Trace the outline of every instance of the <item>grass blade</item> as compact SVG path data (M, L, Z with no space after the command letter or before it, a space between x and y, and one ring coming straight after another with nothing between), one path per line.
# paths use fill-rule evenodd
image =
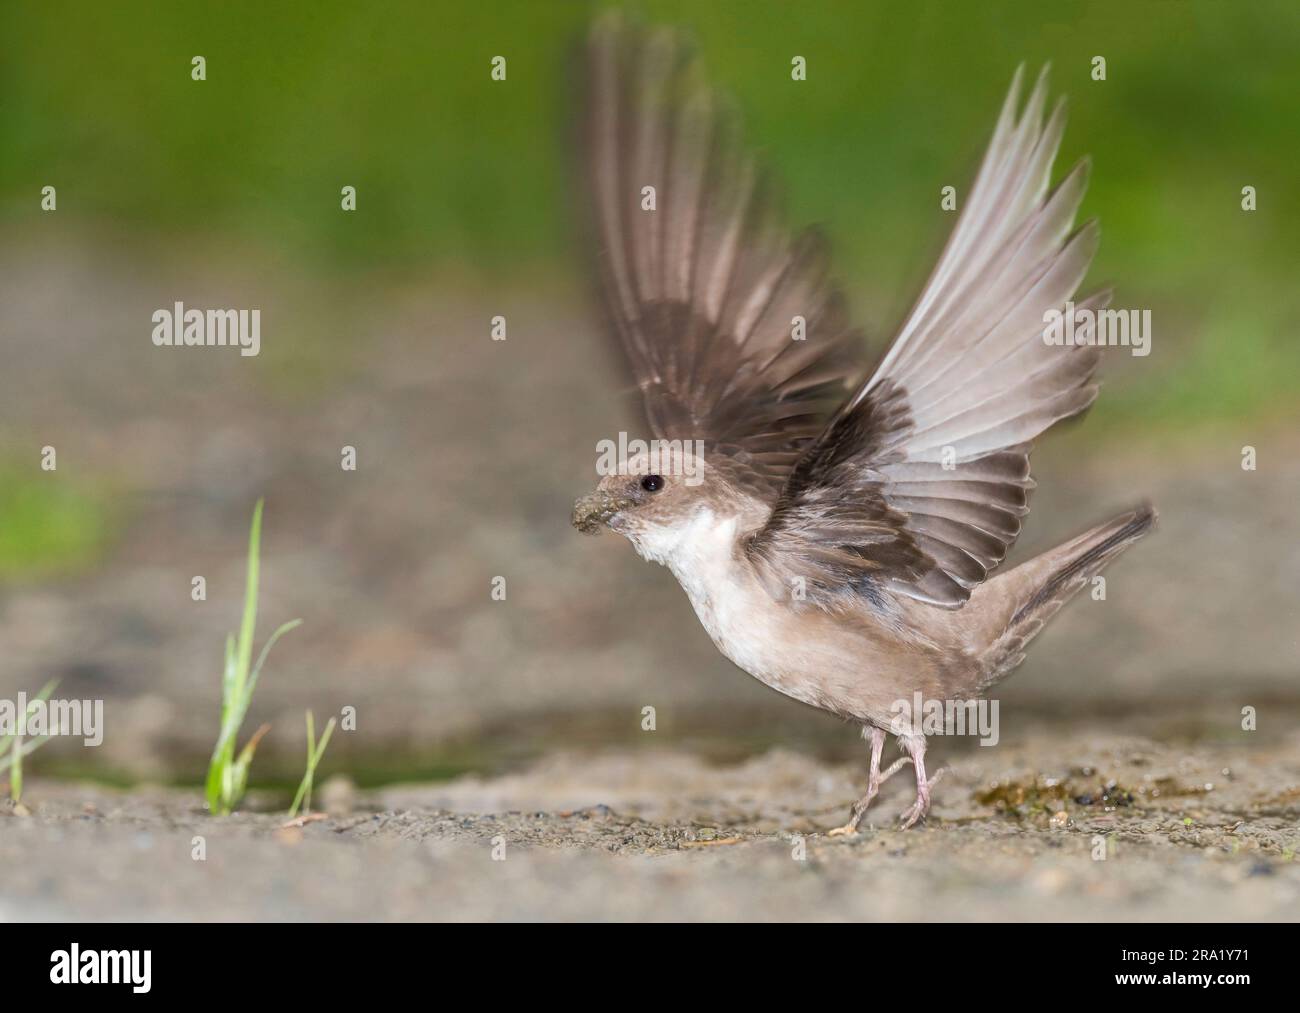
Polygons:
M15 732L15 746L11 754L10 787L10 798L15 805L21 801L23 782L23 776L22 761L24 754L22 747L22 736Z
M260 498L256 503L250 529L244 609L238 638L236 695L242 695L249 670L251 660L253 640L255 633L260 561L260 536L264 501Z
M47 701L58 684L59 679L52 679L47 682L36 695L28 701L25 710L25 717L30 717L34 712L38 704ZM17 739L16 730L0 738L0 758L4 757Z
M263 648L253 669L244 695L246 700L250 700L257 683L263 665L272 647L282 635L296 628L302 624L302 619L296 619L285 623L276 629Z
M48 734L44 734L35 739L25 741L21 747L21 754L24 758L34 752L53 737ZM10 755L0 759L0 773L2 773L13 765L14 761L14 756Z
M314 730L314 719L311 711L307 711L307 769L293 801L288 816L290 820L296 818L302 805L304 812L309 813L311 808L311 797L315 770L324 753L336 724L336 718L330 717L319 743L315 743Z
M264 501L259 499L254 508L249 535L245 596L238 636L227 635L222 678L221 724L205 781L205 795L210 813L228 815L239 802L247 785L248 774L257 744L268 728L264 725L236 756L237 741L264 664L271 649L281 636L302 623L299 618L281 625L268 640L253 665L253 644L255 639L260 570L260 542Z
M10 797L15 804L20 803L23 789L23 759L50 739L51 733L44 734L24 745L24 737L17 726L13 731L0 740L0 771L9 768ZM58 679L47 681L34 698L28 701L21 716L20 727L24 727L25 723L50 696L58 684Z

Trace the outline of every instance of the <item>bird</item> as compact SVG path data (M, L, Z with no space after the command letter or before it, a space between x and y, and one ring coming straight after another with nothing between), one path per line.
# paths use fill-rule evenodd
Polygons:
M616 12L595 21L587 34L581 146L597 280L612 335L627 355L651 435L573 505L572 524L582 533L615 532L676 577L713 644L736 666L778 692L860 726L871 750L867 789L832 835L854 835L886 779L911 764L916 798L899 819L906 829L927 817L937 776L926 775L926 732L917 717L899 722L898 700L978 700L1022 662L1028 644L1060 607L1154 525L1157 512L1145 501L1017 566L1002 567L1029 510L1030 452L1037 436L1094 403L1101 349L1086 315L1072 345L1045 341L1044 321L1072 301L1099 244L1095 220L1074 227L1090 168L1085 158L1052 187L1050 177L1066 121L1063 98L1048 112L1047 66L1021 104L1025 67L1017 69L973 184L932 273L892 341L872 367L830 268L827 241L818 229L791 230L784 222L775 188L746 146L734 102L708 82L695 48L677 28L643 25ZM1106 308L1109 290L1081 298L1074 311ZM881 770L888 735L896 735L900 759Z

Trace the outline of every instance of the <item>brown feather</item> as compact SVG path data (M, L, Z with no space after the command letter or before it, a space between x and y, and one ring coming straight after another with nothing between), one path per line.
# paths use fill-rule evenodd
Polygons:
M588 45L587 163L607 307L637 378L653 435L663 439L701 439L742 487L772 502L797 455L817 437L855 379L861 377L860 337L849 328L839 294L829 281L825 241L813 231L794 238L779 222L772 197L740 143L736 116L725 100L706 86L699 66L677 33L665 29L649 32L612 13L595 23ZM641 210L642 187L655 187L656 210ZM806 339L792 339L793 317L807 320Z

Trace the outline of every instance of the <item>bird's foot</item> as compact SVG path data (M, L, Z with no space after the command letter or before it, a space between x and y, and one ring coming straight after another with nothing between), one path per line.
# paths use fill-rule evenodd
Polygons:
M869 787L867 794L852 806L850 821L842 826L833 829L827 832L827 837L848 836L855 836L859 825L868 807L875 797L879 786L873 782Z
M877 795L880 787L886 780L911 761L911 757L901 757L882 773L876 770L871 778L866 795L853 805L849 822L827 832L827 837L854 836L868 808Z
M927 781L918 780L917 795L914 804L899 817L902 822L902 829L909 829L927 816L930 806L930 790L941 778L946 770L941 769L931 778Z

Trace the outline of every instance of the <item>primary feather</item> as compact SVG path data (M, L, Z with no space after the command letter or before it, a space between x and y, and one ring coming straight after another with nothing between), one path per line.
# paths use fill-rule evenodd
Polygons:
M943 607L958 607L1005 557L1028 509L1030 443L1048 427L1087 408L1098 392L1092 380L1100 352L1094 345L1054 346L1043 341L1046 312L1066 309L1096 250L1095 222L1071 232L1086 181L1086 162L1079 165L1052 191L1047 186L1064 124L1063 104L1043 123L1047 77L1041 75L1020 117L1016 117L1021 75L1018 71L969 198L940 261L907 320L871 378L851 397L792 472L766 527L755 535L749 552L774 586L798 576L818 591L815 603L831 609L872 586ZM1080 304L1093 311L1107 304L1103 293ZM1075 340L1087 340L1090 332L1080 327Z
M704 84L698 63L678 34L667 29L649 33L612 14L597 22L589 39L587 163L606 304L635 373L653 435L665 439L702 439L715 463L726 464L735 482L771 501L799 453L815 439L861 369L858 362L861 340L849 327L841 295L828 279L826 243L812 230L795 236L780 224L772 193L741 144L737 113ZM805 339L791 340L794 316L806 320ZM654 188L654 210L642 207L646 187Z

